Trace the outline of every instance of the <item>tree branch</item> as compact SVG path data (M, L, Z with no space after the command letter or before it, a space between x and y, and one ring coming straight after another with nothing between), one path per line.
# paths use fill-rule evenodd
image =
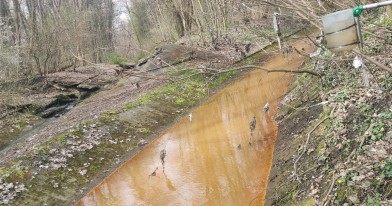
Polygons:
M259 69L267 72L268 73L276 72L293 73L307 73L318 77L321 78L322 76L316 72L308 70L297 70L279 69L272 69L258 66L252 65L246 65L248 66L244 66L227 70L217 72L220 73L225 73L237 70L252 69Z
M390 68L375 60L368 56L363 54L359 51L356 49L352 50L357 54L363 57L363 58L376 65L380 68L391 73L392 73L392 68Z

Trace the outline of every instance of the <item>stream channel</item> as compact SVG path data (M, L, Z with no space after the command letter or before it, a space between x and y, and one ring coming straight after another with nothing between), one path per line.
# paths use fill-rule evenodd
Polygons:
M266 72L262 70L255 70L248 73L219 91L208 99L205 103L192 111L191 117L186 116L166 132L121 166L92 190L75 205L79 206L160 205L264 205L264 198L271 166L275 141L277 134L278 123L274 121L274 115L277 111L278 105L285 93L293 75L289 73ZM269 60L263 67L272 68L297 69L303 62L305 58L294 51L287 55L278 54ZM300 41L294 45L299 51L308 52L311 46L308 42ZM269 111L265 111L264 107L267 101L270 105Z

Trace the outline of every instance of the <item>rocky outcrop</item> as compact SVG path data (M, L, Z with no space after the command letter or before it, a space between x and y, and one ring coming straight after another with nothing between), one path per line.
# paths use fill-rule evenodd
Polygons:
M92 65L94 66L81 67L74 70L68 70L47 75L45 78L37 78L31 84L21 83L23 86L1 85L1 87L8 88L3 90L7 91L7 98L2 102L0 102L5 111L21 111L19 112L28 111L34 113L42 117L46 118L58 115L64 112L69 108L73 107L77 102L89 96L93 92L97 91L110 85L117 81L120 74L124 69L115 65Z

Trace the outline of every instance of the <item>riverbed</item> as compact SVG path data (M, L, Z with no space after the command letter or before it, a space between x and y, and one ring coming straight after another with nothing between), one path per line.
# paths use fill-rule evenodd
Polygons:
M76 206L115 205L263 205L273 153L278 124L274 119L280 100L285 94L293 74L282 72L272 72L268 73L262 70L254 70L221 90L211 97L202 105L194 110L128 161L120 167L79 201ZM285 54L280 53L261 66L270 69L297 69L305 59L304 55L292 51ZM312 48L309 42L299 41L294 46L298 51L307 52Z

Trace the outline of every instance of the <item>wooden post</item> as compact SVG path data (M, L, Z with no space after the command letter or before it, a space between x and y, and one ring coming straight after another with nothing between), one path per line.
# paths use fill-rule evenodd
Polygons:
M281 50L283 46L282 43L283 43L281 38L280 23L279 19L279 15L278 13L274 13L273 20L274 31L275 31L277 35L277 39L279 46L279 47Z

